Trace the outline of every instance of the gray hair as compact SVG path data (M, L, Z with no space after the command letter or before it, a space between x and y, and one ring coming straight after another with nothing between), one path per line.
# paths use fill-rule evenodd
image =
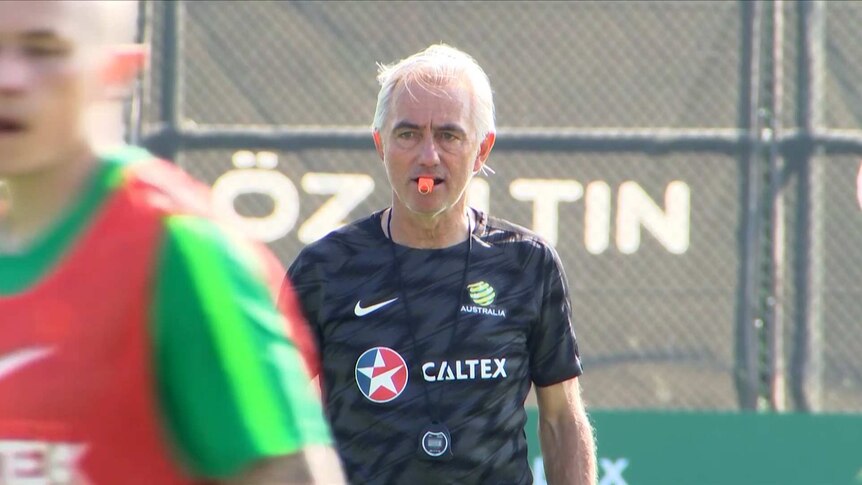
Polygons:
M380 64L377 78L381 86L379 93L372 128L380 132L388 118L396 88L403 84L408 91L411 84L417 83L426 87L439 87L464 80L472 90L474 103L471 112L473 124L479 141L495 131L495 119L493 97L489 79L487 75L474 58L464 52L445 44L436 44L394 64L386 65Z

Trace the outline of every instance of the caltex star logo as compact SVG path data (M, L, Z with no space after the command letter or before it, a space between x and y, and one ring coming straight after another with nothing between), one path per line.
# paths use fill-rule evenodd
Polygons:
M408 369L404 360L398 353L388 347L375 347L364 352L357 360L355 373L357 385L364 396L375 403L386 403L398 397L406 388L408 377Z

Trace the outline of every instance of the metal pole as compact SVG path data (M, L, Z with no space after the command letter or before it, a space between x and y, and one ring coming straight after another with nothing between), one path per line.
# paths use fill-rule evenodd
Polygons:
M132 94L125 106L125 118L127 122L127 127L125 135L125 142L136 146L142 142L143 107L148 104L150 71L147 69L139 73L132 88ZM151 45L152 35L153 1L144 1L139 4L135 42L147 46Z
M163 38L161 90L160 112L164 120L164 131L167 136L148 137L145 144L147 148L157 155L165 159L174 160L180 147L180 139L178 135L181 129L182 111L181 101L183 82L179 59L181 50L182 36L181 30L183 10L184 6L182 1L176 0L165 2L162 32Z
M767 312L766 332L769 359L768 366L769 379L768 386L769 406L774 411L785 411L785 371L783 338L784 330L785 232L785 222L783 162L778 141L782 130L783 76L783 32L784 26L783 11L784 7L783 0L774 0L773 5L772 48L772 94L770 108L771 120L768 135L770 145L769 162L771 209L770 217L771 221L771 286L770 295L767 300Z
M757 330L755 325L759 283L760 199L760 173L757 162L758 116L760 77L760 29L761 7L760 2L750 2L742 0L740 4L742 16L742 47L739 125L748 132L750 141L740 153L739 158L741 190L744 195L741 220L743 225L740 246L741 260L736 329L736 361L734 374L740 409L756 411L758 399Z
M799 277L797 283L797 305L799 317L794 345L795 355L792 368L793 378L792 393L797 409L809 412L822 410L822 385L823 363L822 332L823 238L822 163L818 163L818 156L822 151L821 146L811 142L801 154L799 193L800 227L798 232L800 257ZM800 94L798 121L800 128L813 140L823 125L824 77L824 40L825 2L816 0L799 2L799 78L798 83Z

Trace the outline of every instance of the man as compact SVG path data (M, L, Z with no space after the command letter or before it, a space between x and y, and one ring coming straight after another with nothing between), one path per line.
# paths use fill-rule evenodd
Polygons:
M536 384L540 418L540 440L549 484L591 484L596 478L593 436L580 395L578 376L582 373L571 317L567 285L558 256L549 245L525 229L467 207L465 193L470 179L484 167L495 141L493 100L487 75L470 56L446 45L435 45L379 72L381 86L373 127L373 138L392 187L392 206L334 232L305 248L288 271L316 337L322 364L320 371L326 409L349 481L364 484L525 484L533 482L527 459L524 403L532 382Z
M283 273L270 254L238 237L210 213L206 190L172 165L156 160L141 149L125 148L108 155L94 154L94 142L114 143L121 132L117 98L133 78L144 56L140 46L119 46L116 41L135 32L136 2L45 2L0 2L0 173L9 197L0 225L0 483L147 484L235 483L244 484L337 483L343 480L319 401L314 397L299 352L304 324L295 312L286 319L275 302Z

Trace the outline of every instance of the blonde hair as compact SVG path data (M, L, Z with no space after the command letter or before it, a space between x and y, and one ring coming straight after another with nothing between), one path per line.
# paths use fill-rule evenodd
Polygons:
M493 96L489 78L473 57L458 49L445 44L435 44L409 57L391 65L380 64L377 78L381 86L378 97L372 128L377 131L381 131L388 118L396 90L400 85L409 91L411 85L417 84L427 88L444 86L459 82L466 82L473 94L472 119L479 142L489 134L495 132L495 121Z

